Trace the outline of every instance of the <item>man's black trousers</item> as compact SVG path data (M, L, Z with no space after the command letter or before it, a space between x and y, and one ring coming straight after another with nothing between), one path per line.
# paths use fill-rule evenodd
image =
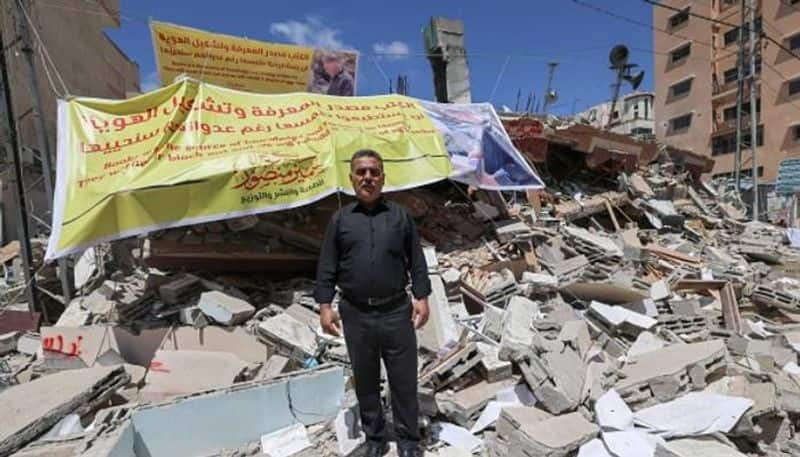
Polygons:
M417 346L415 329L411 320L412 312L410 297L406 297L395 306L372 309L366 306L357 306L344 299L340 301L339 309L342 320L348 352L354 375L356 393L359 405L362 424L367 440L381 442L386 440L386 429L380 389L380 362L382 358L387 372L391 396L391 403L398 445L402 449L415 448L419 443L417 380Z

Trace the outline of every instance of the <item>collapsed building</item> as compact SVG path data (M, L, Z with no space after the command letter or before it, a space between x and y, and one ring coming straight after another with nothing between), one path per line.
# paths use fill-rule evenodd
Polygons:
M446 182L388 195L408 208L419 225L433 289L430 321L418 332L420 406L428 456L609 456L798 455L800 443L796 430L800 413L800 269L800 251L782 227L747 221L737 198L700 180L714 165L708 158L579 125L556 125L521 116L503 121L515 145L539 171L548 188L527 194L488 192ZM21 284L5 281L0 323L0 411L0 455L63 455L122 456L175 455L357 455L363 443L344 341L322 334L313 296L313 272L326 222L342 203L335 196L298 209L165 230L97 247L76 269L82 294L59 309L55 290L50 317L31 312L18 300ZM18 248L11 244L0 252L7 278L18 278ZM56 276L45 267L39 273L45 286Z

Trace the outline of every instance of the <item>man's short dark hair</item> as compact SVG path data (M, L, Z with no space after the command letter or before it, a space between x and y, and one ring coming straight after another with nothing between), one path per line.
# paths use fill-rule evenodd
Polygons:
M358 159L367 157L369 158L373 158L379 161L381 165L381 168L383 168L383 160L380 154L374 150L368 149L362 149L355 152L352 156L350 160L350 166L352 172L354 162Z

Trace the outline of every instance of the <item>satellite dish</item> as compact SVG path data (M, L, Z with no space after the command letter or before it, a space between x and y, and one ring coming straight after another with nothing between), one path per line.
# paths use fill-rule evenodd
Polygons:
M625 78L631 85L633 89L634 90L635 90L639 87L642 82L644 75L644 71L640 71L635 75L634 76L628 75L624 76L624 80Z
M609 58L610 62L613 67L619 67L624 66L627 62L629 56L629 52L628 48L624 45L617 45L610 51Z

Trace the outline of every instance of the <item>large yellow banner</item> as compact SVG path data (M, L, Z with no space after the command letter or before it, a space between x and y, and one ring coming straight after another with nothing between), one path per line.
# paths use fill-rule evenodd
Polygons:
M447 178L451 173L451 163L441 135L416 100L398 95L366 97L338 97L308 93L277 95L250 94L188 79L125 101L78 98L59 102L58 161L53 229L46 257L50 259L79 251L101 242L135 235L161 228L192 224L300 206L322 198L339 190L349 191L349 158L357 149L373 148L385 157L386 190L400 190Z
M171 84L179 75L187 75L205 82L241 90L263 93L311 92L342 96L355 96L358 53L354 51L317 49L308 47L263 42L205 31L161 22L151 21L150 25L158 70L162 84Z

